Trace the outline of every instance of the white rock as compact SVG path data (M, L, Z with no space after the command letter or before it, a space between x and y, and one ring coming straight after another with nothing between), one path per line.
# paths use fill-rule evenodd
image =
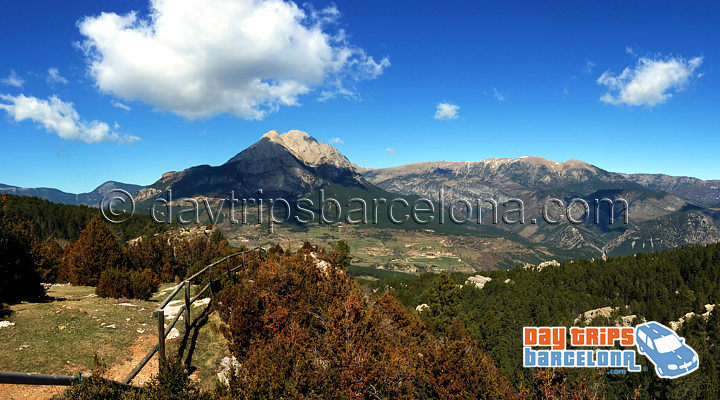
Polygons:
M234 356L230 357L224 357L221 362L220 365L221 370L217 374L219 381L226 385L229 385L229 380L228 376L231 368L235 370L240 369L241 365Z
M423 303L424 304L421 304L416 307L416 311L419 313L423 312L425 310L431 308L428 305Z
M171 301L164 309L165 319L174 319L182 310L184 306L184 300L179 300Z
M625 316L621 317L622 323L623 326L627 327L631 326L632 322L636 317L636 315L627 315L629 316Z
M484 287L486 283L490 282L493 278L483 276L481 275L476 275L466 279L465 285L475 285L477 288L481 289Z
M549 260L551 261L545 261L538 264L537 269L540 270L550 266L560 266L560 264L558 261L554 260Z
M179 332L177 328L172 328L167 337L166 336L166 340L171 340L179 337L180 336Z
M14 322L6 321L0 321L0 328L4 328L12 326L16 325L15 324Z
M584 320L584 323L589 324L595 317L599 316L603 316L609 318L613 311L618 309L609 306L608 307L604 307L586 311L581 315L576 318L574 322L577 323Z
M193 304L193 308L203 306L205 306L209 304L211 299L208 297L209 298L205 298L195 301Z

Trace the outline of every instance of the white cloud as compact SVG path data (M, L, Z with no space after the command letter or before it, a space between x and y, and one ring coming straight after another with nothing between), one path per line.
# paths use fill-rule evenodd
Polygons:
M496 99L497 100L501 102L504 102L506 99L505 95L497 90L496 88L493 88L493 95Z
M6 85L17 87L21 87L24 83L25 81L13 70L11 70L10 75L6 78L0 80L0 82Z
M681 57L677 57L662 59L653 59L641 56L635 66L625 68L621 74L614 76L609 72L604 73L598 78L597 83L608 87L608 92L603 95L600 100L607 103L616 105L639 106L653 107L664 102L672 96L674 92L684 89L691 78L695 77L694 72L702 63L703 57L697 57L687 60Z
M68 80L59 74L59 70L56 68L52 67L47 70L47 74L46 81L49 84L59 83L62 84L67 84Z
M589 60L586 60L586 62L585 66L583 70L585 74L590 75L596 65L595 63Z
M392 148L386 148L385 153L390 156L395 156L397 153L396 149Z
M340 145L345 143L344 142L341 138L337 137L336 137L329 139L330 144L336 145Z
M126 144L136 142L140 138L130 135L121 135L116 132L119 127L116 123L113 131L107 123L94 120L89 122L81 120L72 103L62 101L54 95L47 100L21 94L16 96L0 94L0 108L6 111L17 122L29 119L43 126L47 132L55 133L63 139L80 140L90 143L94 143L106 141L113 141Z
M121 109L125 111L130 111L131 109L132 108L118 101L112 101L112 103L113 107Z
M434 119L439 120L450 120L458 118L458 111L460 107L456 105L450 103L442 102L437 105L436 113L435 114Z
M629 46L626 46L625 51L628 54L634 56L636 56L636 54L633 48Z
M300 96L317 89L321 90L321 99L327 99L339 95L353 98L357 81L377 78L390 64L386 57L378 61L363 50L350 44L342 30L336 27L340 13L334 6L317 11L308 6L304 11L294 3L280 0L261 1L257 0L151 0L149 18L143 19L133 12L123 15L108 13L82 19L78 27L85 40L82 45L88 59L90 73L101 91L111 93L124 99L139 99L160 109L167 110L190 119L206 118L225 113L248 119L260 119L284 106L298 105Z

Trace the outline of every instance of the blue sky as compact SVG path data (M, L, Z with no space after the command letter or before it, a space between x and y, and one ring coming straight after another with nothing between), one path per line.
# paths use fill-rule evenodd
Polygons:
M663 173L720 180L720 164L716 163L720 139L719 3L706 2L552 2L551 6L532 2L433 2L387 1L286 3L244 0L231 3L220 1L194 11L200 2L142 1L5 2L0 10L0 132L2 143L1 183L29 187L54 187L71 192L89 191L107 179L149 185L163 173L200 164L219 165L259 139L265 131L298 129L334 145L356 165L382 167L431 160L461 161L536 155L560 162L575 157L611 171Z

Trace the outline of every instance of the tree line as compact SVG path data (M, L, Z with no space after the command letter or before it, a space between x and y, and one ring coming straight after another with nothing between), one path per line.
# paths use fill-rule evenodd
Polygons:
M95 286L99 296L148 299L160 283L172 281L177 277L183 278L195 269L231 252L231 248L220 231L200 229L200 234L179 237L165 225L151 223L148 216L137 216L123 224L108 224L101 216L99 211L88 207L56 204L41 199L3 195L0 215L0 304L39 299L45 295L41 283L69 282L75 285Z

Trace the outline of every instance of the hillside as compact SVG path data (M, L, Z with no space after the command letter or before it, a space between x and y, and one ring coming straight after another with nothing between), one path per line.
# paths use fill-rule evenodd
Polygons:
M630 254L635 251L648 251L679 246L714 243L720 240L720 214L706 206L717 193L713 181L657 175L625 174L610 172L578 160L559 162L537 157L523 157L515 159L501 158L470 162L427 162L380 169L363 169L362 176L387 191L437 198L442 188L448 202L459 199L482 200L492 199L500 203L513 198L522 199L529 215L542 215L544 205L554 198L568 204L574 199L583 199L590 206L585 212L576 203L573 215L575 219L584 219L584 223L551 225L539 220L538 225L498 224L500 228L512 231L532 242L549 244L565 249L587 248L593 250L597 256ZM605 198L613 200L624 199L629 203L628 224L623 224L624 206L616 202L613 225L609 224L608 206L604 202L598 208L595 201Z

